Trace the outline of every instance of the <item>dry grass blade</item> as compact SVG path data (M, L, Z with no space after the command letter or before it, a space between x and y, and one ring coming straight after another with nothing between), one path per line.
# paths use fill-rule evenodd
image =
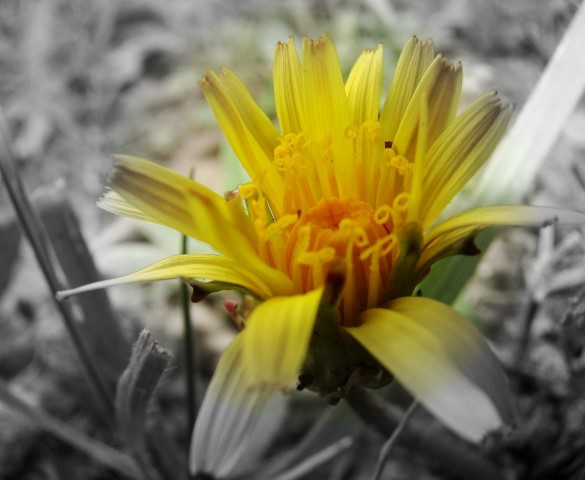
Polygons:
M418 451L423 452L429 459L438 463L457 478L472 478L478 480L491 480L502 477L496 467L489 461L470 448L467 444L455 437L449 442L429 434L428 425L415 421L411 421L402 433L402 440L405 445L414 446ZM369 426L386 437L390 436L396 429L403 416L403 411L391 405L377 395L366 389L354 386L344 398L357 415Z
M5 382L0 381L0 401L34 422L43 430L53 435L74 448L85 453L96 461L126 477L134 479L143 479L142 473L133 459L125 454L84 435L66 424L29 405L17 395L11 392Z
M78 219L70 203L60 188L46 193L35 203L62 269L70 285L86 284L100 279L99 275L88 247L82 234ZM118 319L104 291L95 291L79 296L75 300L81 308L83 314L82 333L93 356L100 359L100 371L109 390L113 392L119 378L127 364L130 353L130 343L126 340Z
M585 42L585 2L579 8L539 81L509 132L497 148L473 193L472 200L473 206L501 203L515 203L522 200L532 185L541 166L548 157L550 151L583 93L585 86L585 57L582 52Z
M17 169L6 122L2 111L0 108L0 172L8 193L23 229L32 247L48 285L54 297L58 291L63 289L54 267L49 249L50 244L38 218L30 203ZM70 307L55 299L55 304L61 315L79 356L90 383L94 389L106 418L111 419L111 414L113 410L113 399L101 375L96 362L88 348L87 344L80 331Z
M170 354L159 346L147 330L143 330L134 346L130 363L119 380L116 398L116 409L118 424L122 435L127 445L135 451L144 453L146 449L145 434L145 421L146 411L154 391L169 361Z

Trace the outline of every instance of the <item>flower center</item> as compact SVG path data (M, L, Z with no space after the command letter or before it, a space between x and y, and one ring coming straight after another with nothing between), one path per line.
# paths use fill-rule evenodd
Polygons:
M298 291L307 292L322 285L329 268L334 262L343 264L345 270L346 280L341 306L341 320L344 325L352 325L359 311L379 305L382 300L383 288L389 277L393 261L397 254L397 237L392 231L392 222L382 208L374 212L369 204L363 201L350 198L342 199L331 197L323 199L307 212L301 215L291 232L287 243L285 256L288 260L289 273Z

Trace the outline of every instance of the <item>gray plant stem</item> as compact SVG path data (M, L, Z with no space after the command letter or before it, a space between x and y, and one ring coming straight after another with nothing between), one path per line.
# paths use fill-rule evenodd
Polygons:
M412 416L418 405L417 401L415 399L401 418L399 423L388 440L384 444L380 452L376 468L371 480L380 480L384 467L392 449L396 444L399 437L405 428L409 420Z
M448 441L434 435L424 423L411 420L405 427L401 434L401 442L412 450L420 453L430 460L439 464L455 478L481 480L490 480L501 478L501 474L493 463L483 457L467 444L450 435ZM403 410L390 404L373 392L362 387L354 386L344 398L356 414L371 428L386 437L390 437L399 425L404 414Z

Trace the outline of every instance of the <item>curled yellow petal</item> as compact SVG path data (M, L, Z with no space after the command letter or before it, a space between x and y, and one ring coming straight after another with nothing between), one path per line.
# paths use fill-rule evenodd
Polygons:
M321 288L302 295L298 295L287 297L274 297L258 305L252 312L246 324L245 330L246 338L243 347L243 362L253 385L262 385L266 384L288 388L298 375L301 366L305 358L319 305L323 289Z
M430 299L417 297L404 297L390 301L385 307L408 317L434 331L437 336L441 338L441 343L446 346L445 350L453 359L466 377L480 388L490 399L505 423L510 424L514 422L515 412L507 379L501 366L480 332L465 318L446 305Z
M474 350L475 345L481 341L481 334L469 334L471 326L463 323L468 321L450 308L428 299L413 298L404 303L398 302L399 311L378 308L365 311L360 318L362 325L346 329L359 342L383 365L432 413L448 427L470 441L479 442L487 432L500 428L503 423L503 415L507 420L511 411L506 401L495 402L492 398L507 392L497 361L487 346ZM459 333L454 338L451 334L455 328L460 328ZM453 326L443 329L445 322L453 322ZM484 373L490 380L479 378ZM505 405L500 412L500 404ZM439 316L442 320L434 322ZM439 307L433 313L433 307Z
M426 158L423 185L424 197L420 212L424 227L428 227L437 217L452 199L473 176L489 157L505 132L511 116L512 110L507 104L503 103L495 93L488 93L479 99L450 124L429 150Z

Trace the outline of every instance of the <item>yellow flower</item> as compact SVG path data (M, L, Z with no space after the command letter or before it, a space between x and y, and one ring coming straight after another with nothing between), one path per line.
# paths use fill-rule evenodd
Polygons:
M180 278L208 292L234 288L252 296L259 302L247 319L244 330L226 352L208 392L194 441L199 447L194 469L225 465L227 449L215 449L216 458L205 457L203 444L227 442L236 445L216 423L239 422L241 433L265 400L268 387L290 387L295 380L331 399L339 398L354 383L377 387L388 381L388 370L429 410L462 436L475 441L513 417L505 377L482 336L463 317L439 302L411 296L435 260L451 255L475 253L472 237L480 230L495 225L533 225L552 220L580 222L583 216L556 210L517 206L497 206L468 211L437 224L438 215L488 158L507 127L511 109L490 92L459 114L462 68L435 54L432 42L410 38L400 56L393 81L380 111L382 84L382 46L362 53L344 83L335 47L326 35L316 41L304 40L300 59L292 39L275 47L274 86L279 130L257 105L243 84L231 71L207 72L200 86L227 139L252 180L222 198L200 184L145 160L123 156L116 159L101 206L111 212L167 225L216 249L218 255L184 255L168 258L137 273L75 290L81 291L120 283Z

